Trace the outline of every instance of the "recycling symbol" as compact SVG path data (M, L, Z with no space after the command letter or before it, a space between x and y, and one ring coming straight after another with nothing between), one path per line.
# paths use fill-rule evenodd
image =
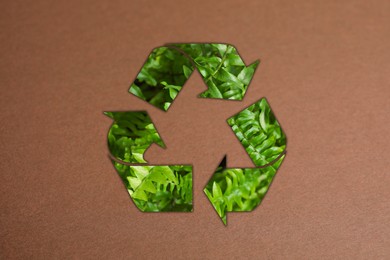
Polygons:
M200 94L199 98L231 100L242 100L258 65L259 61L246 66L234 46L227 44L171 44L153 49L131 86L128 92L164 111L168 111L180 91L195 69L199 72L207 87L206 91ZM161 138L147 111L120 112L105 112L113 121L108 133L108 145L111 160L136 207L143 212L193 212L193 187L192 183L193 165L152 165L144 159L144 152L154 143L164 148L165 144ZM272 181L286 154L286 137L265 98L261 99L226 120L227 122L253 162L254 167L242 168L226 168L226 155L204 188L204 192L224 224L227 225L227 212L252 211L260 204L269 188Z

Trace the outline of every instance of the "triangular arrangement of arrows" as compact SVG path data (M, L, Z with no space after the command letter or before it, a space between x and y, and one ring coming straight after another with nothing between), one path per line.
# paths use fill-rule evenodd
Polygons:
M207 98L229 100L243 100L259 61L246 66L234 46L227 44L170 44L153 49L131 86L129 92L162 110L167 111L195 69L200 73L208 89L199 95L200 98ZM192 165L150 165L143 157L145 152L153 142L165 148L165 146L149 116L146 111L130 111L128 112L106 112L114 121L108 133L108 145L110 150L112 163L119 174L136 206L142 211L155 212L192 211ZM285 156L286 138L267 101L264 98L226 120L256 167L244 168L226 168L226 156L203 190L225 225L227 212L251 211L258 206L266 193L275 174Z

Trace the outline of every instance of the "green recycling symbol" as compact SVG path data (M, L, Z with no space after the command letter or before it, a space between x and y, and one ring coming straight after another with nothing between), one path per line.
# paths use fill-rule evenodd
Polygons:
M184 85L195 69L199 72L208 89L199 95L200 98L231 100L242 100L258 65L259 60L246 67L234 46L227 44L197 44L171 44L153 49L131 86L129 92L163 111L167 111ZM154 142L164 148L165 145L150 117L146 111L129 111L127 112L105 112L113 121L108 133L108 145L112 162L137 208L143 212L193 212L192 182L193 165L152 165L143 158L145 152ZM226 155L204 188L204 192L225 225L227 221L227 212L235 212L252 211L260 204L286 154L286 137L265 98L261 99L228 119L227 122L253 162L256 167L240 168L226 168Z

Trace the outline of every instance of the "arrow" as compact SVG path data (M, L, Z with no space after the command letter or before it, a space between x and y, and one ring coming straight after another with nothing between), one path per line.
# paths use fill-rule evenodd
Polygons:
M206 195L226 226L226 212L252 211L260 204L268 189L271 183L273 178L285 157L286 137L274 115L266 99L263 98L228 119L227 122L250 157L257 168L226 168L226 156L222 161L220 165L214 173L204 189Z
M131 111L129 112L105 112L105 114L114 120L108 132L108 144L110 152L111 161L125 186L131 198L139 210L146 212L171 212L175 211L188 212L192 211L192 165L147 165L147 161L144 158L144 154L151 144L155 143L164 148L165 146L155 127L146 111Z
M165 111L167 111L176 97L195 68L199 71L204 81L208 88L208 90L200 94L198 97L229 100L242 100L244 96L255 71L259 63L259 59L247 67L234 46L227 44L170 44L165 46L153 49L141 69L136 78L130 87L129 92L155 106Z
M255 71L260 62L258 59L247 67L234 46L229 44L189 44L176 44L168 45L179 49L191 59L200 73L205 83L208 87L208 90L200 94L198 97L231 100L241 100L243 99Z

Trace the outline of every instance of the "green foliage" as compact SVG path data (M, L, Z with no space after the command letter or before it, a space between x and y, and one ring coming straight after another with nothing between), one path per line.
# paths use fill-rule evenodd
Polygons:
M265 98L260 100L234 116L228 119L228 123L251 158L256 166L261 166L269 163L276 159L280 154L284 152L286 145L286 137L274 115L271 110Z
M153 50L146 61L133 84L128 91L155 106L163 110L167 110L176 96L183 86L187 79L192 74L193 68L191 63L182 53L175 49L166 47L160 47Z
M166 111L178 94L186 81L190 76L194 69L193 63L200 73L209 89L202 93L199 97L238 100L242 100L244 96L248 86L259 63L258 61L246 67L234 46L226 44L176 44L166 47L160 47L153 50L146 61L133 84L128 91L155 106Z
M236 211L250 211L259 205L267 191L272 180L284 157L283 153L286 146L286 137L270 108L266 100L263 98L234 116L228 119L228 123L251 158L256 166L269 166L261 168L250 168L238 169L240 168L227 169L219 167L204 189L204 191L222 220L226 225L226 213Z
M211 202L213 206L224 223L226 224L226 212L250 211L257 207L260 204L268 189L276 172L285 156L282 156L279 160L272 165L264 168L230 169L224 169L220 166L205 188L204 192Z
M146 212L158 212L171 211L188 212L192 211L192 166L179 165L171 166L134 166L124 165L117 162L113 161L114 166L119 174L127 189L132 199L140 210Z
M111 154L116 158L122 161L132 163L144 163L146 162L143 157L145 151L152 143L156 143L161 146L165 146L164 145L151 120L147 113L144 111L139 111L137 112L106 112L105 114L113 119L114 119L108 134L108 144Z
M199 97L210 98L228 99L235 100L242 100L244 96L248 86L259 63L259 61L257 61L247 67L237 52L234 46L226 44L177 44L176 46L186 53L194 62L196 67L202 76L208 88L208 90L202 93Z
M163 211L192 211L192 166L177 165L169 166L132 166L112 161L116 169L137 207L142 211L152 212ZM148 114L144 111L136 112L106 112L107 116L111 117L114 121L108 133L108 144L110 152L115 158L127 163L146 163L143 157L146 150L153 142L163 146L163 143L154 126Z

